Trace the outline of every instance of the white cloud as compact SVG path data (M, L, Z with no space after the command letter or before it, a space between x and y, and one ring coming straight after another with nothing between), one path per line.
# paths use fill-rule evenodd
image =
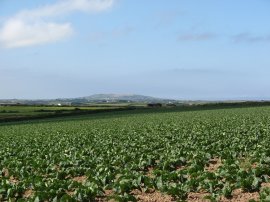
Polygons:
M6 22L2 29L0 33L0 44L7 48L12 48L28 46L42 44L57 41L62 39L71 35L73 31L70 24L66 23L60 24L48 22L42 22L42 21L31 23L24 22L23 20L13 19Z
M18 16L16 17L22 18L26 18L30 19L44 17L51 17L67 13L79 11L88 12L99 12L105 10L109 8L113 5L114 0L61 0L56 3L51 5L47 5L36 9L34 10L28 10L22 11L16 15Z
M67 22L63 23L52 22L54 17L59 15L68 14L72 12L100 12L109 8L113 5L114 0L59 0L54 4L48 5L31 10L24 10L9 18L0 26L0 46L7 48L12 48L28 46L37 45L46 43L53 42L63 39L71 35L73 31L71 24Z

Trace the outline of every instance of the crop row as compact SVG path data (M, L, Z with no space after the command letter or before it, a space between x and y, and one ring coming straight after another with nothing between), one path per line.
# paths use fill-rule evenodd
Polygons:
M230 199L234 190L241 189L245 192L258 193L261 200L269 197L270 190L261 186L268 186L270 171L270 107L249 108L199 111L141 114L123 113L107 116L99 115L77 119L68 119L64 121L32 122L21 124L0 125L0 173L0 200L29 201L97 201L107 200L111 198L118 201L135 201L139 198L134 193L135 189L146 193L156 191L172 196L176 200L188 200L191 193L205 193L210 200L219 200L221 196Z

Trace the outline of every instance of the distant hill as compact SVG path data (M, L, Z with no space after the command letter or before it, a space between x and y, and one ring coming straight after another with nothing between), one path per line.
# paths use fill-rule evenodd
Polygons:
M139 102L160 102L169 101L168 99L164 99L147 96L142 95L130 94L95 94L90 96L84 97L81 99L85 99L89 101L104 101L113 102L122 101Z
M140 103L155 103L159 102L162 103L175 102L175 100L158 98L153 97L149 96L140 95L132 94L95 94L93 95L76 98L69 98L49 99L27 100L14 99L6 100L0 100L0 104L5 104L3 103L12 104L41 104L46 105L59 104L57 103L64 104L72 104L77 105L75 104L100 103L119 103L123 102Z

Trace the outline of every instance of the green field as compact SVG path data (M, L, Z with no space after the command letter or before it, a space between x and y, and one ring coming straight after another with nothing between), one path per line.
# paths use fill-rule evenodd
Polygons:
M20 120L49 117L60 116L70 115L77 114L82 114L100 111L108 111L118 109L124 109L130 107L126 105L116 105L118 104L112 105L107 105L101 104L103 105L78 106L80 107L72 106L33 106L29 105L17 106L0 106L0 122L7 121Z
M244 108L205 110L175 111L169 109L134 112L116 112L97 114L61 119L51 119L40 121L30 121L18 123L0 123L0 169L2 173L0 177L0 201L105 201L111 199L118 201L134 201L159 196L159 201L185 200L190 201L196 201L206 198L213 201L231 201L239 199L260 201L269 201L270 195L270 185L269 181L270 171L270 107L252 107Z

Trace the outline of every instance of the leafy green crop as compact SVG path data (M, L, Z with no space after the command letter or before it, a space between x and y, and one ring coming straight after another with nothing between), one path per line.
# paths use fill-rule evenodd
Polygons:
M241 188L247 192L258 192L261 188L261 184L268 182L270 174L270 107L258 107L252 108L209 110L182 112L138 113L119 113L108 116L102 115L83 117L79 119L70 119L36 123L32 122L18 124L0 125L0 201L10 200L27 201L92 201L112 198L119 201L136 201L133 191L149 192L154 189L172 196L176 199L185 200L190 192L198 192L203 191L209 194L208 198L215 200L220 196L231 197L234 189ZM265 189L259 193L262 199L269 200L269 190Z

